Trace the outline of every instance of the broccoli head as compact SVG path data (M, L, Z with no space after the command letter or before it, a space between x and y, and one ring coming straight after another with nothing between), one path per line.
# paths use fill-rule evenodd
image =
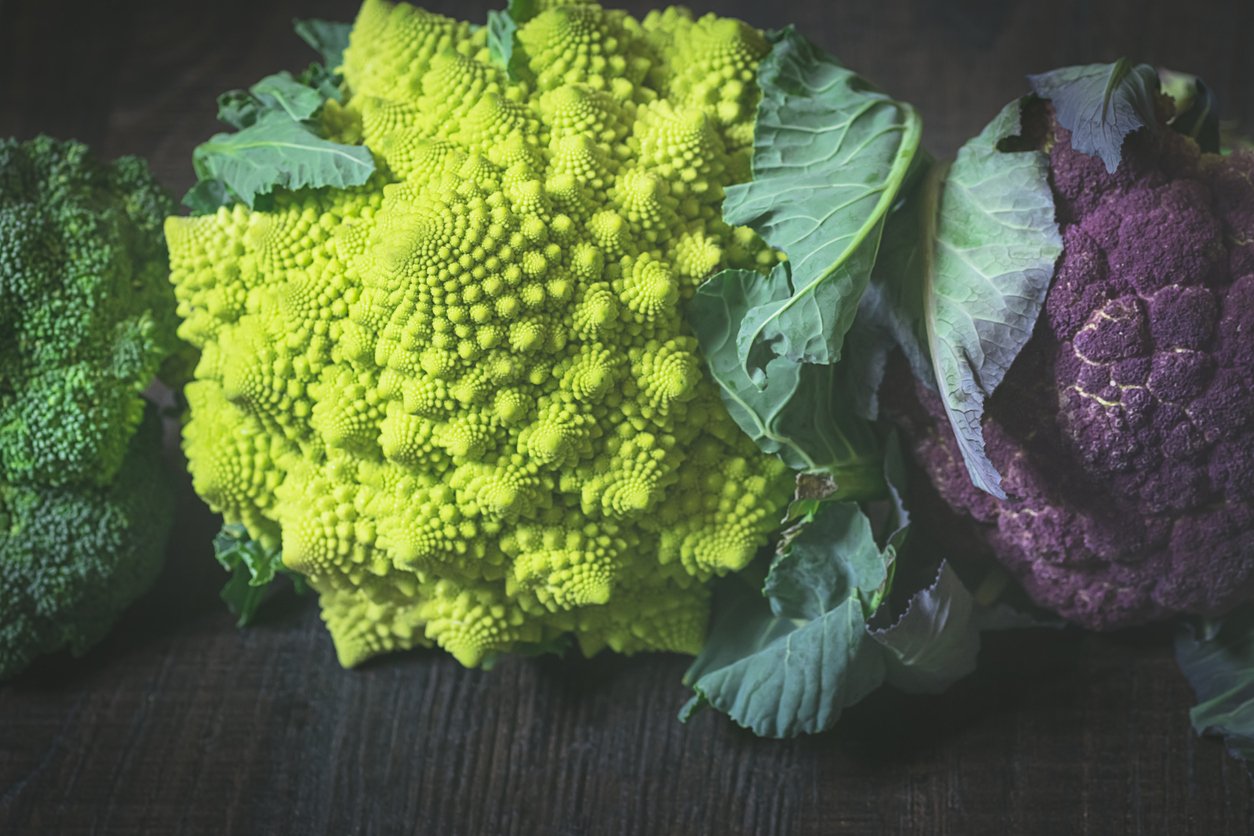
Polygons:
M121 611L146 590L156 578L173 514L173 501L161 455L161 423L155 408L149 405L114 478L105 485L86 483L54 485L0 484L0 598L4 618L0 622L0 679L15 674L36 656L65 648L79 656L105 635Z
M366 0L344 53L345 102L328 101L318 116L328 131L363 138L381 169L364 187L277 194L270 211L225 206L212 215L166 221L183 336L203 350L189 397L185 445L196 490L231 523L241 523L315 587L342 664L352 665L381 652L435 642L471 666L498 652L541 646L572 633L585 651L698 650L709 614L706 579L744 567L774 526L791 487L785 465L758 452L727 415L681 312L700 282L719 266L768 266L778 258L751 231L725 226L720 213L724 185L749 177L758 61L768 49L762 34L737 21L671 9L640 20L590 4L551 3L517 28L508 61L488 45L490 27L476 28L403 4Z
M948 505L973 521L979 536L1039 603L1088 628L1112 629L1184 613L1217 614L1254 595L1254 154L1202 154L1193 139L1153 124L1128 136L1113 174L1098 157L1073 149L1071 133L1051 120L1046 139L1051 185L1064 248L1033 334L988 403L982 426L990 460L1002 475L1008 499L1001 501L973 487L937 397L919 386L920 402L894 405L913 442L915 454Z
M153 580L159 565L172 510L160 462L161 432L155 414L146 419L142 393L176 344L174 301L169 289L161 222L172 206L141 160L127 157L107 165L94 160L85 145L40 137L26 142L0 140L0 678L17 673L33 656L65 647L79 654L101 637L117 614Z

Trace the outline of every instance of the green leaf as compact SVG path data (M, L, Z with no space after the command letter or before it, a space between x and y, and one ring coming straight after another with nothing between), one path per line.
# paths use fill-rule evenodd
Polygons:
M720 588L715 620L707 643L684 677L696 694L680 714L685 721L703 706L710 705L761 736L784 737L830 729L844 708L857 702L881 684L885 673L883 654L867 634L863 597L886 580L886 559L875 544L869 522L855 503L827 503L773 562L760 598L735 575Z
M1206 84L1196 76L1160 68L1158 74L1163 92L1173 99L1175 113L1168 123L1172 129L1195 140L1203 153L1220 153L1220 132L1219 111L1217 98Z
M987 457L981 425L986 399L991 396L1032 334L1053 276L1054 264L1063 250L1048 179L1048 161L1041 151L1002 151L998 145L1020 133L1020 101L1009 104L979 135L963 146L950 167L936 167L923 184L921 211L926 222L921 245L927 261L920 276L898 294L903 317L922 316L914 331L924 336L934 378L973 484L999 498L1004 498L1000 475Z
M1020 133L1020 104L1009 104L981 134L962 147L940 186L934 240L923 300L925 333L937 385L974 485L1003 498L1000 476L987 457L981 425L985 400L992 395L1034 330L1062 248L1048 176L1048 160L1041 151L1000 151L999 143Z
M333 99L342 103L344 95L340 88L341 77L339 71L343 61L343 53L348 44L351 30L351 24L311 19L294 19L293 24L295 32L322 57L322 63L313 63L296 78L298 82L317 91L324 100Z
M1247 605L1216 622L1186 623L1181 625L1175 641L1177 661L1197 696L1199 702L1189 713L1196 733L1222 735L1231 755L1254 764L1254 605Z
M281 110L293 120L301 121L312 117L323 105L325 98L319 91L299 81L285 71L265 77L251 87L250 92L266 110Z
M503 69L511 80L516 80L525 76L527 71L524 65L524 55L515 52L516 41L515 36L519 25L532 18L537 12L534 0L510 0L506 10L489 10L487 18L487 42L490 59Z
M758 596L737 581L728 586L708 642L684 678L696 693L680 714L684 722L706 704L728 715L734 721L761 736L778 738L823 731L834 725L844 708L861 700L882 682L885 661L873 642L867 641L862 605L852 596L814 621L798 622L773 616Z
M215 179L198 181L185 195L182 200L182 205L188 208L193 216L200 215L213 214L222 206L231 205L234 201L224 183Z
M918 380L935 389L923 328L923 284L928 262L928 247L919 245L931 228L930 215L935 212L935 200L930 201L921 185L936 166L927 154L921 154L916 160L915 169L903 191L904 198L893 210L886 221L879 253L853 325L846 339L847 351L844 359L857 414L873 421L879 414L879 394L890 354L897 349L902 352Z
M337 74L330 71L320 63L312 63L295 79L300 83L317 91L324 101L331 100L343 103L344 99L344 92L340 87L341 77Z
M489 10L487 20L487 40L490 58L502 68L508 72L511 66L514 44L514 38L517 28L517 24L507 11Z
M762 389L772 354L811 364L833 364L840 358L843 339L854 318L874 262L885 219L911 167L919 142L921 123L912 107L887 97L790 29L772 34L773 48L758 70L762 94L755 131L752 181L727 188L723 215L730 226L750 225L771 245L786 252L789 262L761 281L772 286L765 299L745 314L737 335L738 358L747 375Z
M1048 179L1048 160L1043 152L1002 150L1002 142L1021 133L1021 100L1009 104L980 134L962 147L952 165L933 165L889 219L881 255L849 340L853 350L849 371L860 414L874 418L888 352L900 347L920 381L939 392L973 483L993 495L1004 499L1000 475L987 457L981 423L986 403L1031 335L1044 302L1062 246Z
M374 171L374 161L366 147L337 144L318 137L307 127L284 114L272 111L261 116L254 124L235 134L218 134L195 150L193 160L199 179L219 179L250 208L257 197L280 188L293 189L326 187L345 188L363 184Z
M281 112L297 122L310 118L320 109L327 97L322 92L293 77L286 71L263 78L248 90L230 90L218 96L218 120L236 129L244 129L253 125L264 116L272 112Z
M305 586L302 578L283 567L279 549L268 549L252 539L244 527L238 524L225 524L213 540L215 558L232 576L219 595L237 618L237 626L244 627L252 622L259 607L271 592L271 585L279 574L289 575L298 593L303 593Z
M765 452L777 455L792 468L809 473L823 472L834 476L845 497L872 497L883 493L877 441L870 426L853 412L854 399L845 392L837 368L802 364L780 357L768 360L765 387L757 386L738 361L735 341L738 327L747 311L770 300L772 292L781 286L764 280L760 274L745 270L724 270L702 285L690 304L688 315L713 379L719 384L722 398L735 423Z
M858 591L877 592L887 580L887 559L876 543L870 522L857 504L850 502L831 502L824 505L772 564L763 588L773 613L783 619L816 620Z
M231 90L218 97L218 119L239 131L235 134L218 134L194 150L193 163L200 181L184 199L194 211L212 211L216 200L238 200L259 209L276 188L341 187L363 184L374 170L373 158L364 147L335 144L320 137L314 118L328 99L343 100L337 75L320 64L313 64L297 78L285 71L262 78L247 91ZM293 22L299 35L321 52L331 66L339 66L350 25L298 20Z
M754 569L724 579L716 588L713 623L706 644L684 677L695 694L680 712L684 722L705 706L713 707L761 736L782 737L822 731L834 725L845 707L855 704L885 681L912 692L937 692L973 669L979 646L979 629L973 597L950 568L942 561L931 583L911 597L903 614L887 627L872 629L867 624L888 597L899 551L907 536L905 508L890 513L887 545L878 546L870 519L856 503L821 501L790 533L768 571L760 597L746 581ZM897 478L900 462L886 464L890 482Z
M1056 120L1071 133L1071 145L1076 151L1101 157L1109 173L1114 173L1120 161L1124 139L1132 132L1156 124L1155 98L1159 90L1158 76L1153 67L1143 64L1134 66L1124 58L1111 64L1096 64L1067 67L1028 77L1030 85L1038 96L1053 102Z
M903 690L920 693L939 693L975 669L980 643L980 630L975 618L973 597L946 561L942 561L935 580L911 598L904 613L889 627L871 630L870 634L886 651L887 682Z
M323 62L328 70L335 71L343 64L343 53L348 44L352 25L347 23L334 22L317 19L293 19L293 27L297 35L322 56Z
M219 121L235 129L243 129L253 124L265 109L257 99L248 92L243 90L229 90L217 96L217 117Z
M510 17L519 25L525 23L535 16L540 11L535 0L509 0L507 7L507 11Z

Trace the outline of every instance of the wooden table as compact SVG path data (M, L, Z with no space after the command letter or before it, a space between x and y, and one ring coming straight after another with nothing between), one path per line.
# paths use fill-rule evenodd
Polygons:
M82 660L48 659L0 691L0 834L213 834L956 833L1254 833L1254 793L1246 773L1213 741L1197 741L1186 720L1191 694L1175 668L1164 630L1100 637L1066 633L1004 634L987 638L978 673L939 698L909 697L885 690L847 713L833 733L791 742L758 741L713 713L679 725L684 659L672 656L505 662L489 673L465 670L439 652L413 652L343 672L310 601L281 604L255 629L237 631L215 596L223 579L207 544L218 523L183 483L177 528L164 576L107 640ZM1116 2L1085 0L843 0L839 2L721 0L720 8L768 28L794 20L811 37L923 112L932 151L948 155L1023 87L1024 72L1123 55L1201 73L1218 93L1229 116L1254 124L1254 5L1220 0ZM0 0L0 135L46 132L90 141L104 154L139 153L178 194L191 183L190 149L215 130L213 97L279 69L300 69L314 56L289 32L293 15L350 20L353 2L212 2ZM430 8L483 20L483 0L429 3Z

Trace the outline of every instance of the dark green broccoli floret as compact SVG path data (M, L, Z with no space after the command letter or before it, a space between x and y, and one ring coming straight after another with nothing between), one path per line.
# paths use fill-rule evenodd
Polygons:
M149 587L159 571L173 512L173 499L161 457L161 425L155 408L150 405L112 482L104 486L83 483L67 486L0 484L0 654L0 679L16 673L38 655L66 648L78 656L107 633L120 611Z
M174 302L166 281L167 261L160 229L171 204L140 159L124 158L109 166L95 161L83 144L38 138L27 143L0 140L0 480L46 484L108 483L118 468L144 407L139 397L175 344Z
M108 165L95 160L83 144L40 137L24 143L0 138L0 678L14 674L35 655L65 646L79 653L101 637L121 609L138 595L155 575L171 513L160 457L160 430L154 416L137 436L146 408L141 394L176 349L174 302L167 278L167 258L160 226L174 207L141 160L127 157Z

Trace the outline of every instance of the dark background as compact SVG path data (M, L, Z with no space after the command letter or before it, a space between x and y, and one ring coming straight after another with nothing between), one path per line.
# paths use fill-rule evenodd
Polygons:
M987 638L977 673L939 698L907 697L885 689L848 712L831 734L789 742L759 741L713 713L681 726L674 717L687 695L679 681L687 660L674 656L504 662L490 673L467 671L437 652L413 652L343 672L311 601L283 603L253 630L237 631L215 596L224 577L210 556L209 539L218 525L184 481L169 563L157 587L128 613L112 636L81 660L49 658L0 691L0 834L155 833L336 834L691 833L1134 833L1217 834L1254 832L1254 793L1245 771L1215 741L1195 739L1185 716L1192 697L1171 659L1167 630L1145 630L1110 636L1037 632ZM719 10L767 28L790 22L895 95L918 104L932 151L946 156L1024 88L1023 74L1062 65L1127 57L1199 73L1218 94L1226 115L1248 128L1254 120L1254 4L1218 0L1115 2L1108 0L846 0L835 2L719 0ZM352 19L355 2L203 2L0 0L0 136L47 133L89 141L105 156L140 153L176 194L191 185L190 150L216 129L214 96L279 69L300 69L315 57L289 30L292 16ZM485 3L428 2L426 7L482 21Z

